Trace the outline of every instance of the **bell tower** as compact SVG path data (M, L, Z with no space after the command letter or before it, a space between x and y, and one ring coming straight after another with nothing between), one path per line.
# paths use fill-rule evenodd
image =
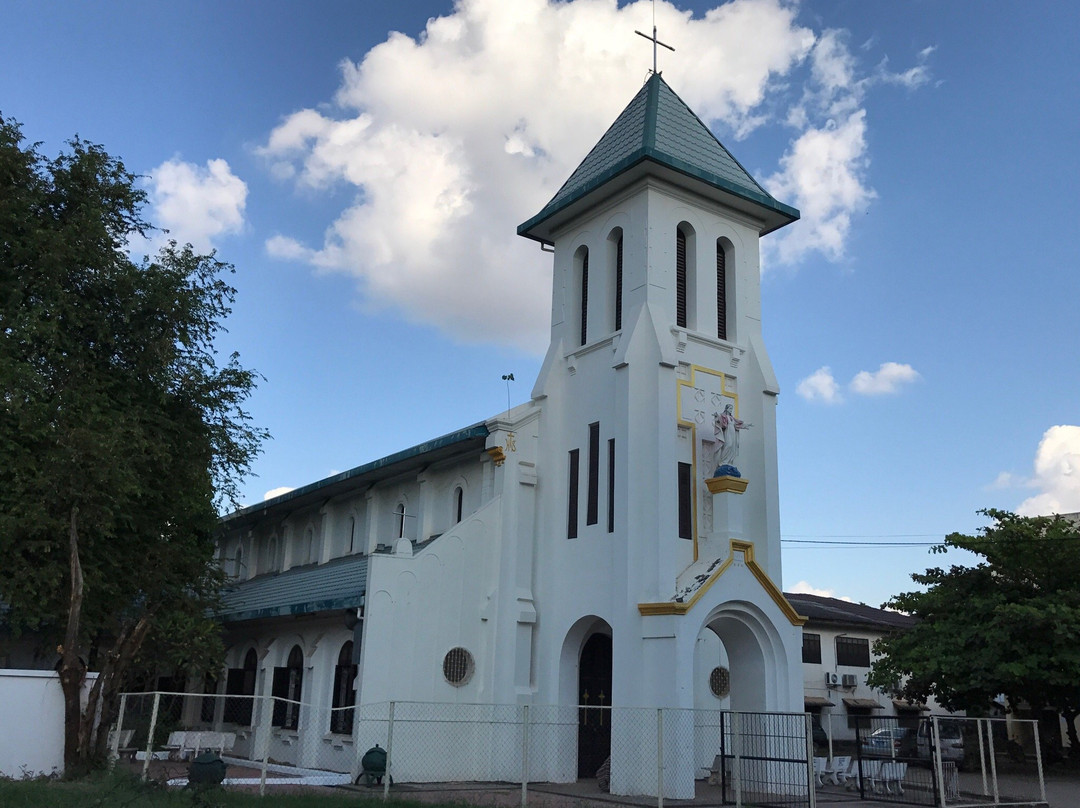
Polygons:
M611 636L613 677L610 697L612 706L693 706L703 686L694 672L702 648L709 648L730 667L731 695L723 705L736 709L802 710L801 620L782 596L775 409L779 388L761 336L759 238L798 219L798 211L776 200L754 180L658 74L653 74L547 205L517 231L554 251L550 345L532 395L540 409L535 593L543 624L536 658L557 660L558 703L574 703L570 671L592 633Z
M780 571L775 419L777 384L762 338L758 238L798 219L798 212L772 198L740 165L657 73L652 76L546 207L518 229L520 234L554 247L551 343L533 397L547 399L544 413L570 433L588 434L589 424L599 422L601 435L614 440L614 498L620 530L641 558L656 558L641 583L643 597L660 598L672 594L679 572L698 560L727 556L730 537L752 543L758 564L778 581ZM599 519L601 466L610 465L604 440L599 457L578 453L579 504L586 506L577 526L579 536L616 526ZM573 532L574 514L567 513L569 532Z

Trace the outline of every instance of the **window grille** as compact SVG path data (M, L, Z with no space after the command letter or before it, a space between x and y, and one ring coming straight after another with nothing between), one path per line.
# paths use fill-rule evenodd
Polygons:
M467 649L460 647L455 647L445 654L443 665L443 675L447 682L455 686L462 686L468 682L474 671L474 663L472 655Z
M622 301L623 279L623 237L620 233L616 243L615 289L615 318L614 329L617 331L622 328Z
M686 237L682 230L677 230L676 247L676 326L683 328L687 328L687 270Z
M582 262L581 277L580 300L581 304L580 317L580 344L585 345L587 340L588 288L589 264L589 258L587 250L583 253Z
M709 686L711 691L716 698L721 699L726 698L730 693L730 675L728 669L719 665L711 671L709 678Z
M722 340L727 340L726 307L726 257L723 245L718 241L716 247L717 297L717 337Z

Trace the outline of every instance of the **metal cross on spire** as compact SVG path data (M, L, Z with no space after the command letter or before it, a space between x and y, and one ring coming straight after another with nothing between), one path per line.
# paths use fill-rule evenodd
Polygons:
M635 30L635 33L649 40L653 43L653 73L657 74L657 45L662 46L673 52L675 51L674 47L659 41L657 37L657 28L655 22L655 0L652 1L653 18L652 35L651 37L641 31Z

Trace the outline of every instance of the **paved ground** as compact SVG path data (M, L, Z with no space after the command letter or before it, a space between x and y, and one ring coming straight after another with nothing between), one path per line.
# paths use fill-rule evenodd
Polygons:
M452 803L497 808L511 808L520 804L520 785L460 783L455 784L396 785L392 792L406 799L431 803ZM528 805L540 808L612 808L617 805L632 808L649 808L656 805L655 798L614 796L600 792L592 779L569 784L531 784L528 791ZM1047 808L1080 808L1080 774L1051 774L1046 777ZM901 803L876 800L859 800L857 793L827 786L816 793L818 808L880 808ZM722 805L719 789L699 784L697 797L693 800L665 800L665 806L672 808L717 808ZM981 793L981 778L964 776L961 786L965 795ZM1013 793L1037 799L1039 795L1027 789L1013 789ZM1007 778L1003 776L999 791L1004 798L1009 784ZM356 792L371 794L372 790L365 787L353 787ZM993 805L993 795L984 798L985 804ZM961 802L984 802L976 797ZM932 805L932 798L927 794L927 805Z
M497 808L514 808L521 803L521 785L506 783L434 783L394 785L391 794L417 802L452 804ZM528 804L537 808L650 808L656 805L656 798L615 796L600 792L594 779L567 784L530 784L528 791ZM1045 776L1047 808L1080 808L1080 772L1051 771ZM879 808L899 803L857 799L859 794L828 785L816 793L818 808ZM667 808L718 808L723 805L719 787L699 783L695 800L664 800ZM1037 779L1032 777L1014 778L1011 774L1001 773L998 792L1003 796L1010 794L1038 799ZM156 780L187 775L187 763L172 761L152 761L149 775ZM289 779L271 772L267 775L278 784L269 786L277 793L287 790L311 793L330 793L330 788L281 784ZM958 787L965 794L980 794L982 790L981 776L976 773L963 773ZM347 790L368 796L381 794L381 787L349 786L332 789L337 793ZM229 765L228 777L258 776L258 769ZM136 772L142 772L142 761L125 764ZM236 790L257 791L257 786L238 786ZM993 797L988 795L984 803L993 805ZM927 804L933 804L928 795Z

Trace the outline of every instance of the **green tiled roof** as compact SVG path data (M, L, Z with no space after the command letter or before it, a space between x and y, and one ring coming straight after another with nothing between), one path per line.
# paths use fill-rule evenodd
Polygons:
M653 74L547 205L535 216L518 227L518 234L538 238L533 230L556 214L609 181L645 161L651 161L766 209L774 222L772 229L799 219L798 210L779 202L757 183L717 139L711 131L668 85L659 74Z
M226 623L352 608L362 605L366 590L368 559L365 555L352 555L323 564L294 568L279 574L262 575L230 587L223 595L223 606L218 616Z
M471 442L481 448L490 431L484 423L479 423L384 457L241 509L223 517L220 524L226 529L233 529L259 520L272 510L293 507L300 507L313 500L324 499L357 487L360 482L370 483L401 472L408 464L428 464L463 449Z

